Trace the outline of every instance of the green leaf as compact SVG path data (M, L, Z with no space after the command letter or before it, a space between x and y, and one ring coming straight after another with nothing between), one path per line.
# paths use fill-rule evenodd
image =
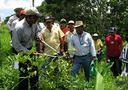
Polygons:
M96 83L96 87L95 90L104 90L104 89L103 76L97 71Z

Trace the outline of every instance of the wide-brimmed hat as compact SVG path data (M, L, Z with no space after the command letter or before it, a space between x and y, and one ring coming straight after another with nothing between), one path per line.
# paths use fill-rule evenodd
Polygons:
M71 20L67 23L70 24L74 24L76 23L72 20Z
M84 25L83 22L84 21L76 21L75 23L75 27L79 27Z
M96 32L95 34L94 32L93 37L98 37L99 36Z
M30 16L30 15L34 15L38 17L39 17L43 16L37 11L39 10L30 9L28 10L27 10L25 15Z

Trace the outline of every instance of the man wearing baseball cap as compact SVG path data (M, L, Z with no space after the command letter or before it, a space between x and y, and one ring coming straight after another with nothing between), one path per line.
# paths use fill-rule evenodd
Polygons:
M122 46L122 39L120 35L116 34L116 30L115 32L116 28L114 27L110 27L108 31L109 31L109 35L105 38L106 49L106 53L107 61L108 63L113 62L114 62L114 63L111 68L111 70L113 74L113 76L117 77L117 76L121 74L121 60L119 60L120 54L121 54Z

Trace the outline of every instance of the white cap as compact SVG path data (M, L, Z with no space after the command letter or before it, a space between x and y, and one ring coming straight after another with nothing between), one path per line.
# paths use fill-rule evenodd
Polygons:
M69 24L73 24L76 23L72 20L71 20L67 23Z
M94 33L93 36L98 37L98 34L96 33Z

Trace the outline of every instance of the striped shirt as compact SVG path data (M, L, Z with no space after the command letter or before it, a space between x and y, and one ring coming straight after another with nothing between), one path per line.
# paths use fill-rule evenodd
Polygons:
M18 52L23 51L25 52L29 50L28 49L32 47L32 43L33 39L35 39L36 38L39 31L37 28L37 24L34 24L30 27L26 20L27 19L24 19L22 20L16 24L15 29L14 31L13 29L12 35L13 33L12 38L12 45L14 49Z

